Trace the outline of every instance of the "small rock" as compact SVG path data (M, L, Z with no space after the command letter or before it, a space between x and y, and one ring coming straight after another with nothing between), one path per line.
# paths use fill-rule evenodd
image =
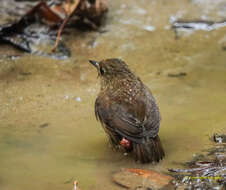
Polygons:
M69 95L65 95L64 98L65 99L69 99Z
M43 123L45 124L42 124L38 127L42 128L45 128L49 126L49 123Z
M144 29L148 31L154 31L156 28L154 26L146 25L148 26L144 26Z
M173 184L172 186L171 182L173 179L173 177L151 170L135 169L125 169L118 172L113 175L113 181L117 184L128 189L142 189L146 190L149 189L153 189L157 190L165 188L169 190L173 189Z
M81 102L81 98L80 97L76 97L75 99L77 102Z

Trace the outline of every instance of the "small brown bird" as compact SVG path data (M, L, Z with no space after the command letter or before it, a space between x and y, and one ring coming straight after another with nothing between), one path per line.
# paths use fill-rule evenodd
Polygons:
M115 59L107 59L99 62L90 60L90 63L96 67L101 81L101 88L95 103L95 112L96 118L100 121L112 144L116 146L120 146L124 148L126 152L132 152L136 160L145 163L156 161L157 162L164 157L164 152L158 135L160 124L160 115L158 107L155 100L150 91L134 73L130 71L126 63L119 59L113 58Z

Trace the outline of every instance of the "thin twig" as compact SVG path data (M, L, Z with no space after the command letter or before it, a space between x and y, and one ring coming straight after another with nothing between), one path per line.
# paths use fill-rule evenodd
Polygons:
M58 31L56 41L54 46L52 50L52 52L55 52L57 47L58 47L58 46L62 32L65 26L68 22L70 18L75 12L79 4L80 0L75 0L75 4L73 5L73 9L66 18L65 18Z
M61 34L70 17L70 15L66 17L60 27L58 31L56 41L54 46L52 50L50 51L55 52L56 50L56 49L58 46L60 40Z

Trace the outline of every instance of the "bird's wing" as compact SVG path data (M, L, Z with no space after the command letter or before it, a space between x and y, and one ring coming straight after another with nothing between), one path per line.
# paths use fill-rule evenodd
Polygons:
M95 111L97 119L109 130L117 133L123 137L127 138L127 139L135 142L140 143L144 142L145 138L150 137L154 137L157 135L159 127L159 121L155 121L156 117L156 111L152 110L152 107L157 105L148 98L138 98L132 103L125 102L123 101L119 102L113 99L109 99L108 95L103 97L98 97L95 103Z

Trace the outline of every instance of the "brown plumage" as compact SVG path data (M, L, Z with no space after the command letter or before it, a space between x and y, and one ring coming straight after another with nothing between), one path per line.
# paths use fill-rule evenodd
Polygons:
M164 157L164 152L158 135L160 124L160 115L158 107L155 100L150 91L142 82L139 78L134 75L123 61L119 59L109 59L99 62L89 60L97 69L101 82L101 89L95 103L95 112L97 120L99 120L113 145L123 147L128 152L132 152L136 160L145 163L156 161L157 162Z

